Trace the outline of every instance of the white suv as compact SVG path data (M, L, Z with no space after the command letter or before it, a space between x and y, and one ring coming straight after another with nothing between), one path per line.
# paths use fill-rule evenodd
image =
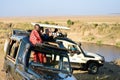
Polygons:
M61 46L59 47L63 48L67 48L69 51L69 55L70 61L72 65L72 67L78 67L83 70L88 70L89 73L93 74L97 73L100 66L103 66L105 60L104 57L98 54L93 53L89 53L83 50L81 46L81 44L78 44L70 39L65 37L58 37L57 36L56 41L62 42Z

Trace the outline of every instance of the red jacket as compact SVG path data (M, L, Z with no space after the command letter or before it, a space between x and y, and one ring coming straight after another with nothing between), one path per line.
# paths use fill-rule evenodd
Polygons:
M39 33L35 30L33 30L30 35L30 42L34 45L37 43L42 43L43 42ZM38 52L34 52L34 60L35 62L39 62L43 63L46 62L46 56L45 55Z
M37 43L42 43L43 42L40 35L36 30L32 30L31 34L30 35L30 42L34 45Z

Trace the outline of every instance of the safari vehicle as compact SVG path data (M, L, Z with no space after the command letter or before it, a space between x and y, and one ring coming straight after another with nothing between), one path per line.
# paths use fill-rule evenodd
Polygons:
M4 48L5 53L6 53L4 61L4 69L6 72L6 76L7 80L76 80L76 79L72 74L72 70L70 64L69 56L68 55L68 51L65 49L63 49L59 48L60 42L55 42L54 44L48 43L43 43L42 45L38 45L34 46L29 42L29 32L26 31L14 30L12 35L6 40ZM45 63L34 62L33 57L33 52L40 52L46 55L47 59L47 62Z
M72 65L72 67L76 67L81 69L84 70L88 70L89 73L94 74L98 72L100 66L103 66L105 60L104 57L98 54L92 53L87 52L83 50L81 44L78 44L74 41L70 39L65 36L63 35L65 34L60 33L64 36L59 36L55 38L56 43L58 41L62 42L61 47L62 48L68 49L69 51L68 56L69 54L70 61ZM71 29L63 26L48 25L46 24L38 24L41 26L47 28L45 27L50 28L66 29ZM37 23L32 23L33 25Z
M58 37L57 36L56 41L60 41L64 44L61 45L64 45L60 47L62 48L63 46L64 48L69 50L69 55L68 53L72 67L76 68L80 68L82 70L89 70L87 71L91 74L96 74L98 71L100 66L103 66L105 60L104 57L98 54L87 52L82 49L81 43L79 44L78 44L70 39L68 38Z

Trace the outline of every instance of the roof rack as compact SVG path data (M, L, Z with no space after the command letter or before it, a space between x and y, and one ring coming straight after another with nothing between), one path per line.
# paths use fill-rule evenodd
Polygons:
M34 23L30 23L33 25L38 24L43 27L49 28L53 28L62 29L71 29L65 26L54 25L46 24Z
M30 32L23 30L13 30L12 33L12 35L29 35L30 33Z
M47 54L45 53L50 54L54 54L58 55L67 56L68 50L67 49L63 49L52 45L50 44L48 44L44 43L40 45L38 44L32 48L36 51L39 51L43 53L43 54Z

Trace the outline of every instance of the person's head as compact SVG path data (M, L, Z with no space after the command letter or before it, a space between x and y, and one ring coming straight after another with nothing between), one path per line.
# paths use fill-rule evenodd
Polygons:
M49 29L45 29L45 32L48 36L49 34Z
M42 27L40 27L41 34L42 33L44 32L44 28Z
M39 32L41 29L40 25L39 24L35 24L34 27L35 30Z
M39 24L35 24L34 27L35 31L36 29L37 31L42 33L43 32L44 32L43 26L42 28Z
M55 28L54 32L58 32L58 30L59 29Z

